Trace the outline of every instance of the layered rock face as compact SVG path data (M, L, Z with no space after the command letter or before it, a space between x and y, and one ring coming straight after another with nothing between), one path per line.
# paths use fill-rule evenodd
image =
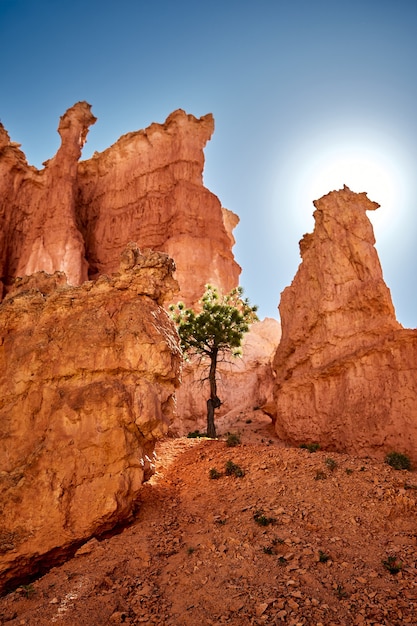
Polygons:
M155 439L167 432L173 413L173 393L178 382L181 358L175 328L160 303L171 298L179 288L173 277L174 263L165 253L141 252L132 244L122 256L120 271L111 278L101 277L97 282L85 282L81 287L69 287L63 274L48 275L40 273L19 280L0 306L0 589L58 558L91 536L102 532L129 518L143 480L149 474Z
M94 279L117 270L120 255L129 241L136 241L141 248L150 248L168 253L176 261L176 277L180 285L180 297L189 306L194 305L202 295L205 283L213 283L225 292L238 285L240 270L231 252L234 241L232 231L238 220L237 216L222 208L218 198L203 186L202 177L204 162L203 148L215 129L211 114L198 119L180 110L172 113L164 124L153 124L145 130L127 134L105 151L84 162L78 162L90 125L97 121L86 102L78 102L62 116L59 128L62 144L55 157L47 162L41 172L29 166L18 145L11 142L4 128L0 126L0 281L7 291L16 276L28 275L41 270L48 272L64 271L71 285L79 285L89 277Z
M222 402L221 406L216 412L216 417L224 430L230 420L232 424L238 412L251 411L255 408L262 408L269 413L273 399L273 384L272 361L281 336L281 328L279 322L271 318L252 324L249 332L244 336L242 344L242 358L230 358L226 361L219 361L217 369L218 377L218 394ZM178 415L172 424L171 429L175 434L184 435L197 429L205 432L207 409L206 402L210 395L207 377L209 364L196 360L184 364L181 385L176 394Z
M396 320L389 290L385 284L376 250L372 226L365 212L379 207L364 194L355 194L346 187L342 190L332 192L315 202L315 228L313 234L305 235L300 244L302 262L292 283L282 294L280 305L282 337L274 358L275 385L274 389L276 428L278 435L290 443L319 442L322 447L357 453L380 454L393 450L406 453L417 463L417 331L403 329Z
M0 128L0 223L1 229L0 252L0 276L2 285L8 286L14 277L32 274L40 270L51 274L57 271L65 271L69 284L78 285L87 278L87 265L83 238L77 226L76 203L78 193L77 174L78 163L89 126L96 121L90 110L91 106L84 102L73 106L61 118L58 130L62 141L61 146L54 158L47 162L45 169L39 171L27 164L24 154L19 149L18 144L12 143L3 127Z

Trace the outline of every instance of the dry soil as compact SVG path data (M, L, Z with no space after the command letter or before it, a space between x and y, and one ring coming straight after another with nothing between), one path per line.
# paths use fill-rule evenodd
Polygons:
M417 624L417 473L395 470L383 462L336 453L281 447L267 418L258 412L240 416L232 431L240 434L241 444L231 447L224 440L190 439L168 439L157 445L158 460L156 474L143 488L134 521L120 533L102 540L92 539L79 550L76 556L38 579L0 599L0 622L8 626L27 625L100 626L117 624L183 626L241 625L344 626Z

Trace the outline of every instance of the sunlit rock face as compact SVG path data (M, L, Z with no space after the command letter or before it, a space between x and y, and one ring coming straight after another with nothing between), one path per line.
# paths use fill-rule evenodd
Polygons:
M89 126L96 121L87 103L81 101L68 110L61 118L58 130L62 143L56 155L45 164L45 168L40 171L28 165L17 144L11 142L4 128L0 129L0 264L0 281L7 287L14 277L28 275L41 270L52 274L57 271L65 272L69 284L78 285L87 278L88 265L85 259L85 250L83 238L78 228L76 203L78 194L77 171L78 163Z
M218 376L217 388L222 404L216 412L216 417L221 426L220 432L229 422L232 429L237 414L257 408L262 408L269 414L273 397L273 385L272 360L281 336L281 329L278 320L266 318L253 324L243 340L241 358L228 357L218 362L217 372ZM177 392L177 417L172 424L171 429L175 434L183 435L195 430L205 431L207 410L206 401L211 396L207 379L209 363L198 359L184 364L181 385Z
M315 202L315 227L313 233L304 236L300 243L302 262L292 283L282 294L280 306L282 337L274 358L275 382L274 386L276 431L285 440L291 443L318 442L325 448L363 453L381 454L393 450L404 452L417 461L417 331L403 329L396 320L389 290L385 284L376 250L372 226L365 212L379 207L364 194L355 194L346 187L342 190L332 192Z
M49 273L64 271L71 285L79 285L88 277L93 279L117 270L121 252L130 241L136 241L141 249L150 248L168 253L176 262L176 277L180 285L180 297L190 306L196 303L204 291L205 284L212 283L225 292L238 285L240 270L232 254L233 238L232 231L238 221L237 216L222 208L218 198L203 186L204 148L214 129L214 119L210 114L198 119L179 110L171 114L164 124L153 124L146 129L125 135L105 151L86 161L79 162L82 146L85 142L89 126L97 121L86 102L78 102L62 116L59 127L62 144L55 157L46 162L44 169L40 171L28 165L17 144L11 142L4 128L0 128L0 288L7 291L14 278L43 270Z
M51 563L88 538L130 518L143 480L150 473L155 440L167 432L173 413L173 394L179 380L180 356L177 333L169 317L160 304L179 289L173 277L174 264L167 254L151 252L142 253L131 245L122 256L121 270L111 278L104 277L77 287L69 287L63 274L49 276L42 272L19 280L0 306L0 589Z

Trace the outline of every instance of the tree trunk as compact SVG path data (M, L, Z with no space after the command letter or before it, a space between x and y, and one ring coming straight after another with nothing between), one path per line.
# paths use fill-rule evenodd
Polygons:
M211 359L209 376L210 388L210 397L207 401L207 433L208 437L212 438L216 438L216 431L214 419L214 415L215 409L220 407L221 403L220 399L217 396L216 375L217 359L217 350L213 350L210 359Z

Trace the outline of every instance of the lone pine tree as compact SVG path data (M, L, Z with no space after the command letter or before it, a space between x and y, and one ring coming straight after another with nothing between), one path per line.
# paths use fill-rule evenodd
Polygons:
M240 348L244 334L248 332L250 324L258 320L256 313L257 307L251 306L247 298L243 299L243 287L237 287L223 297L215 287L207 285L206 290L200 301L200 312L185 308L184 304L180 302L176 305L171 305L172 316L177 326L183 352L186 358L196 355L207 358L210 364L208 377L210 388L210 396L207 402L207 435L212 438L216 437L216 431L214 419L214 411L221 406L221 401L217 395L217 382L216 378L217 364L220 358L224 359L226 355L239 356L241 352Z

